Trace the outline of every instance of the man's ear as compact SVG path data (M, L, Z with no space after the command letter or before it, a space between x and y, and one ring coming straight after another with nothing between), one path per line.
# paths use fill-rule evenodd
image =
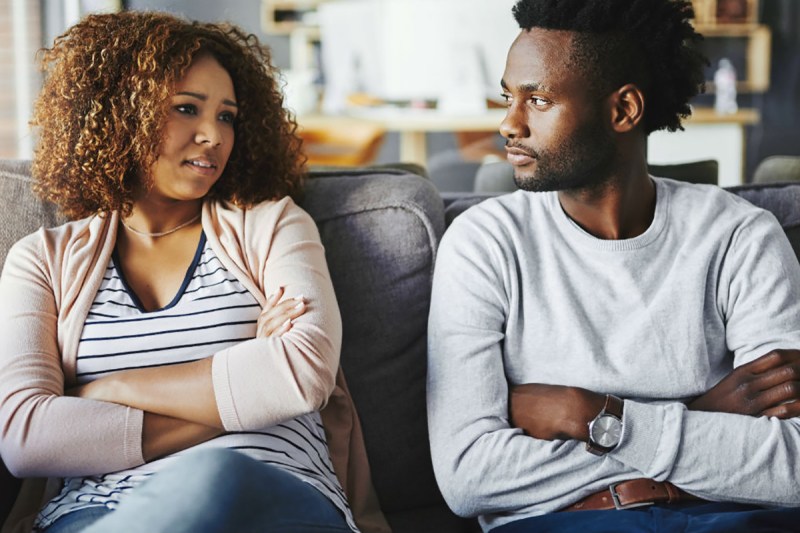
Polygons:
M645 102L643 92L634 84L626 84L618 89L610 96L611 100L611 123L613 130L619 133L624 133L632 130L640 123L643 118Z

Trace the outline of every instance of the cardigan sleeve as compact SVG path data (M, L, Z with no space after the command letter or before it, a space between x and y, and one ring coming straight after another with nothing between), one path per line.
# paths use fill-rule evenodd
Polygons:
M256 337L215 354L212 366L213 385L221 419L227 431L244 431L264 428L322 408L334 388L341 346L341 319L318 230L310 216L290 200L286 199L268 207L270 221L265 222L255 213L251 222L242 224L242 234L222 238L237 239L247 252L245 259L260 291L262 301L280 287L284 287L284 298L303 296L307 303L307 311L295 320L290 331L279 337L268 337L263 334L260 318ZM271 229L272 235L262 235Z
M53 288L50 264L55 252L47 247L41 231L19 241L8 254L0 281L0 422L0 454L11 472L18 477L57 477L98 474L134 467L143 463L141 444L143 411L115 404L64 396L64 375L58 345L58 305Z

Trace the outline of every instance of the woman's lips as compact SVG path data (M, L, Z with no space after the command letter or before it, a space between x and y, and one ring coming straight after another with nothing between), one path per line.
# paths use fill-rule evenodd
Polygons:
M212 175L216 174L217 170L217 166L213 163L208 161L192 160L187 160L184 164L197 173L206 176Z

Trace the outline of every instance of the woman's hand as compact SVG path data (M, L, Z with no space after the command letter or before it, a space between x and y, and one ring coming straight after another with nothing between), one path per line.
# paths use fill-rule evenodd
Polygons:
M261 319L260 330L260 334L264 336L281 336L290 330L294 319L302 315L306 310L306 304L303 296L301 296L280 301L284 293L284 287L279 287L267 300L265 306L265 311Z

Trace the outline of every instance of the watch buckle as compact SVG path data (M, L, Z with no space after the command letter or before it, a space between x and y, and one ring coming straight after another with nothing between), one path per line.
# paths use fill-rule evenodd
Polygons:
M650 501L626 504L623 504L620 499L620 497L616 490L616 488L621 482L610 484L609 489L614 506L616 510L623 510L654 505L656 503L654 501Z

